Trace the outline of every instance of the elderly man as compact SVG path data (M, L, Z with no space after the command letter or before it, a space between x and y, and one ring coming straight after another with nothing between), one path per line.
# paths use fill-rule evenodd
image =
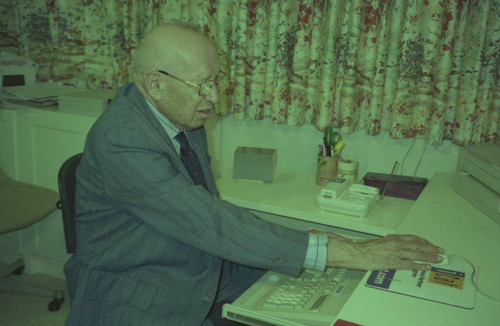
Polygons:
M219 199L210 163L203 126L219 97L216 80L220 72L217 50L207 37L189 28L167 24L158 26L145 35L137 50L134 63L134 83L123 86L115 98L89 132L81 162L77 172L76 217L76 251L65 266L72 304L67 325L118 326L131 325L194 326L220 324L219 315L211 313L221 303L233 300L261 276L264 271L271 270L295 276L304 268L321 270L328 266L362 269L429 269L427 264L415 264L413 260L438 262L441 249L418 237L392 235L384 238L356 243L331 233L302 232L281 227L258 219L246 210Z

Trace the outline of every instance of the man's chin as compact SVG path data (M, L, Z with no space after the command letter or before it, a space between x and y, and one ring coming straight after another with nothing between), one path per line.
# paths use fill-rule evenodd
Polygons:
M192 131L201 128L205 125L205 123L208 118L207 116L207 118L199 119L195 122L186 127L185 130Z

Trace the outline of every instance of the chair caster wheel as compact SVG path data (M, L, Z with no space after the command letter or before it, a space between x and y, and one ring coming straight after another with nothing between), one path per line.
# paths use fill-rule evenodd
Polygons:
M26 266L22 265L18 267L12 272L12 274L17 275L21 275L23 272L25 267Z
M52 312L52 311L56 311L60 310L61 306L64 301L64 293L61 291L57 291L54 298L48 305L48 310Z
M51 311L58 311L61 307L61 306L64 301L64 299L56 299L58 298L54 299L48 304L48 310Z

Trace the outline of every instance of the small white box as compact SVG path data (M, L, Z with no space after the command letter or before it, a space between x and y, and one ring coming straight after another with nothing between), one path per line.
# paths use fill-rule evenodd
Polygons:
M259 181L266 182L273 182L274 174L274 170L276 163L276 150L268 148L259 148L239 146L235 151L234 155L233 178Z
M116 96L116 90L102 89L93 89L95 90L78 91L74 93L62 95L58 98L59 111L64 112L71 113L94 116L98 116L104 112L110 101Z

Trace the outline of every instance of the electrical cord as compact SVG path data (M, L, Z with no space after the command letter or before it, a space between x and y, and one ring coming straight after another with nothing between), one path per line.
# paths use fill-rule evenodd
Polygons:
M416 167L415 166L414 176L416 176L417 171L422 161L424 153L425 153L426 148L427 144L426 140L424 140L424 147L422 151L418 161Z
M413 141L410 147L406 153L401 163L401 171L400 175L403 175L404 164L406 160L407 157L412 150L415 144L416 139L414 136Z
M466 258L460 255L452 254L454 255L448 255L449 258L457 258L461 259L466 262L471 266L473 271L471 275L471 281L475 289L484 296L490 299L495 301L500 302L500 297L495 297L486 293L486 292L480 289L475 279L476 272L477 272L475 267L473 263Z

